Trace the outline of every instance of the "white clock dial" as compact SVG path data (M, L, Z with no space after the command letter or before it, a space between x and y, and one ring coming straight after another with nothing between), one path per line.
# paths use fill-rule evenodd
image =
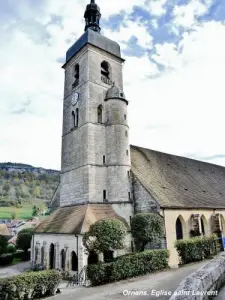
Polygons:
M76 92L74 93L73 93L71 102L73 106L76 105L77 102L79 98L79 94Z

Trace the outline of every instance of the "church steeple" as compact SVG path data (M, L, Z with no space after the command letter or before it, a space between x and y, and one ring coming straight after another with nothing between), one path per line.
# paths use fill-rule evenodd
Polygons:
M99 25L100 20L101 16L100 9L95 2L95 0L91 0L90 4L87 5L86 10L84 16L86 24L85 27L85 31L89 28L92 30L97 32L100 33L101 29Z

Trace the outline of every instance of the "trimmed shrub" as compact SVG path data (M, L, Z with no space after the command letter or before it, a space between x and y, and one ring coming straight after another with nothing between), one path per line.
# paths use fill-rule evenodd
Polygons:
M21 299L19 300L31 299L35 299L55 295L58 286L61 278L59 272L52 270L50 271L32 272L28 272L21 275L15 276L13 277L0 279L0 300L4 300L5 299L10 300Z
M14 256L13 254L8 254L9 253L5 254L2 254L0 257L0 266L5 266L9 265L13 262Z
M9 253L15 253L16 251L16 247L15 246L11 244L12 245L8 245L6 250L8 254Z
M114 261L109 263L100 263L87 266L87 275L92 285L99 285L121 280L134 277L139 276L150 273L155 271L162 270L168 268L168 262L169 254L168 250L148 250L143 252L126 255L119 257Z
M0 235L0 254L2 254L6 252L8 242L6 236Z
M181 264L185 264L188 263L202 260L208 258L210 258L219 253L219 246L217 236L213 235L209 237L201 237L191 238L187 240L180 240L175 243L175 246L179 255Z
M89 253L93 251L96 253L108 251L111 249L122 249L124 246L124 239L126 235L126 228L123 222L119 220L115 219L103 219L98 221L90 226L89 232L85 233L83 237L83 243L85 247Z
M148 243L152 243L155 244L159 243L164 235L164 226L163 219L161 215L157 213L139 213L135 215L134 216L131 221L131 229L132 235L134 238L135 243L137 251L144 251L145 247Z

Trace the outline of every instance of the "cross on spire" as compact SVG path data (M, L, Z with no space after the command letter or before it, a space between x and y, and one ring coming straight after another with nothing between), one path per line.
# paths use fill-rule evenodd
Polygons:
M90 4L87 5L86 10L84 16L86 24L85 27L85 31L89 28L92 30L100 33L101 29L99 25L100 20L101 16L100 9L95 2L95 0L91 0Z

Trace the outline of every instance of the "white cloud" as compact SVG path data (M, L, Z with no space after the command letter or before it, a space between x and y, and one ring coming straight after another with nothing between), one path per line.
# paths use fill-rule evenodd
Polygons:
M219 153L225 153L225 146L222 136L225 129L223 86L223 79L225 75L225 59L223 54L225 50L225 25L220 23L210 22L195 27L195 32L185 35L181 42L183 50L180 54L173 45L164 44L156 47L157 51L158 60L166 66L173 67L173 71L169 72L165 76L152 80L146 80L141 83L134 82L127 93L133 99L130 109L131 136L134 143L157 149L162 151L180 154L194 152L199 156L209 156ZM225 158L216 161L225 164ZM158 125L158 129L154 127Z
M212 4L214 0L208 0L204 3L200 0L191 0L185 5L176 5L173 10L174 20L174 25L177 26L182 26L188 28L192 26L197 23L196 17L202 16L202 15L206 13Z
M178 154L193 153L199 156L210 156L219 153L225 153L225 146L222 135L225 128L225 123L223 114L224 100L223 82L225 66L225 25L218 22L198 23L195 18L207 11L211 0L203 7L199 1L190 0L189 6L174 9L173 30L177 30L179 26L183 26L194 31L184 33L179 45L166 42L158 45L154 45L151 37L143 24L131 22L125 17L125 26L121 26L119 32L105 31L106 36L122 43L122 48L126 48L126 43L132 35L136 35L138 39L138 44L146 49L146 54L140 58L127 56L124 68L124 91L130 101L129 110L129 121L131 128L131 143L145 146L154 149ZM45 25L45 29L51 36L47 43L36 43L30 34L18 26L14 28L10 27L15 20L10 21L1 27L0 70L0 124L1 132L0 147L1 161L17 161L45 167L60 168L62 109L63 87L64 73L55 59L63 56L69 46L64 42L67 38L75 41L82 33L84 25L82 20L85 4L90 1L78 0L48 0L38 15L30 8L26 10L26 17L22 8L20 12L20 18L33 19ZM150 6L145 5L145 0L132 0L108 1L98 0L103 15L107 17L122 10L129 13L135 4L150 10L156 16L164 15L165 1L156 2L152 0ZM156 52L151 58L165 67L165 71L161 77L157 77L159 71L156 65L148 59L147 50L155 46ZM49 24L51 14L63 16L63 27L55 24ZM26 109L26 113L18 115L11 112ZM217 163L225 164L225 160L217 159Z

